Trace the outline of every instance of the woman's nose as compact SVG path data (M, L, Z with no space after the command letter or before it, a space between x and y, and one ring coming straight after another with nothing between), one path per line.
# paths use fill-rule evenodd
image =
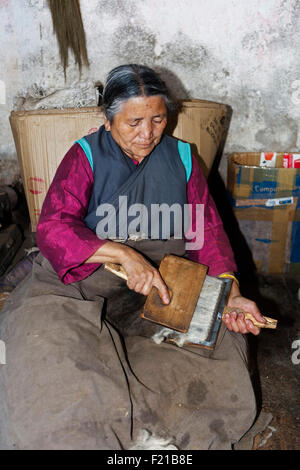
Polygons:
M144 140L148 140L152 138L153 134L152 123L150 123L144 122L142 127L141 130L141 134Z

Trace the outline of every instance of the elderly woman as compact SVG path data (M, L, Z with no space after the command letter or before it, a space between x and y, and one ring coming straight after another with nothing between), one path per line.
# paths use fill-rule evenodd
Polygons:
M45 200L37 231L37 241L40 252L34 263L32 275L10 296L1 315L0 338L5 341L7 350L7 366L1 366L2 434L6 436L6 446L21 449L131 449L139 436L165 439L179 449L230 449L252 425L256 412L255 400L247 367L245 333L259 334L259 330L250 322L233 312L222 325L215 351L208 351L185 345L181 348L167 342L157 344L151 339L158 326L139 318L139 313L152 287L157 288L164 303L170 302L168 290L157 268L163 256L170 253L192 259L208 266L210 276L232 275L236 269L233 254L205 180L188 144L181 143L164 133L172 103L165 84L152 69L137 65L124 65L110 71L103 93L103 109L106 118L104 126L74 144L60 164ZM119 203L126 200L129 208L135 204L150 210L153 204L174 204L178 207L204 205L204 244L200 247L187 245L183 230L181 238L175 235L176 216L170 224L169 237L164 235L164 219L149 220L150 225L133 225L133 213L126 215ZM252 312L259 321L263 319L255 304L241 296L237 282L233 282L228 304L233 307L242 307ZM127 283L103 269L106 261L121 264L127 275ZM114 208L117 219L114 224L103 209Z

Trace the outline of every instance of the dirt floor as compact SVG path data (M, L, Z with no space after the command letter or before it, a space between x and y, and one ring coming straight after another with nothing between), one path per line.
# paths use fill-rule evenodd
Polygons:
M278 319L278 326L276 330L262 330L258 337L249 337L251 364L252 362L253 378L259 407L262 411L273 414L273 419L265 431L254 439L254 449L261 450L300 450L300 444L300 302L298 297L300 286L300 276L291 278L283 275L279 276L259 275L256 286L252 285L244 286L245 293L256 301L264 315Z

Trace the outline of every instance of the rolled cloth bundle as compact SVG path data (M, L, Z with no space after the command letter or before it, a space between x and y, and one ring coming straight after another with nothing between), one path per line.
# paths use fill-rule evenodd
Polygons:
M80 72L83 64L89 66L85 34L82 19L79 0L48 0L49 7L51 11L54 33L55 31L58 40L61 60L64 68L64 74L66 78L66 69L68 65L68 57L69 47L73 51L76 63L78 64Z

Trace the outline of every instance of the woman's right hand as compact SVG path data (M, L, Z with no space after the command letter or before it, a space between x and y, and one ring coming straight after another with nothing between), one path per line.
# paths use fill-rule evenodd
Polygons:
M128 288L146 296L150 293L152 287L156 287L163 303L167 305L170 301L170 298L168 290L158 270L151 265L142 255L127 245L110 241L106 241L92 256L85 261L87 263L104 263L108 262L121 264L126 273L128 279L127 282Z
M128 288L146 296L148 295L153 287L157 288L160 298L164 304L169 304L170 300L168 289L161 276L158 270L151 265L142 255L129 247L125 247L129 249L125 251L124 256L121 260L121 263L127 275L127 284Z

